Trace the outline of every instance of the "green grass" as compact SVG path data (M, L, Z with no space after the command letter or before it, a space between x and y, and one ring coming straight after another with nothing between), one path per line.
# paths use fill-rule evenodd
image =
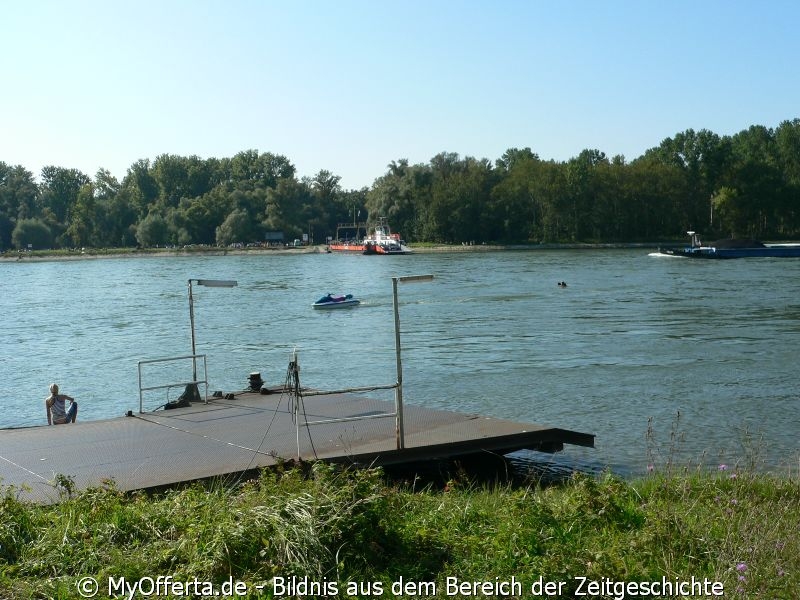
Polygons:
M306 473L295 470L264 472L259 479L234 487L211 483L153 495L120 493L111 487L72 494L66 488L63 501L51 507L20 502L11 488L0 499L0 597L12 600L26 598L81 598L75 583L86 575L101 581L101 597L107 597L107 577L129 579L164 576L222 583L231 579L248 583L255 598L255 585L272 583L272 577L307 577L309 581L335 583L340 598L348 597L348 581L360 585L350 597L394 597L391 584L398 581L435 583L438 597L490 597L446 595L446 577L482 581L517 579L527 587L535 580L565 582L560 597L573 597L578 577L633 582L707 578L723 583L726 598L794 598L800 586L800 485L791 475L780 478L725 469L677 474L654 472L642 480L627 482L609 475L595 478L578 474L565 484L551 487L479 486L466 481L451 482L443 489L415 489L386 482L380 470L343 471L319 463Z

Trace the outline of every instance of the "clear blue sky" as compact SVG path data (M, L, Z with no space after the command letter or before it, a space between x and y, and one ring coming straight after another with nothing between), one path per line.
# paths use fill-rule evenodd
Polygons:
M0 161L25 167L38 176L45 164L79 169L91 177L103 167L121 180L132 163L166 153L221 158L249 149L285 155L302 178L326 169L339 176L345 190L371 185L394 159L423 164L442 151L495 160L511 147L529 147L543 159L567 160L587 148L634 159L666 138L692 127L728 136L755 124L771 127L800 116L800 80L798 76L800 4L794 1L530 1L236 0L42 1L0 0Z

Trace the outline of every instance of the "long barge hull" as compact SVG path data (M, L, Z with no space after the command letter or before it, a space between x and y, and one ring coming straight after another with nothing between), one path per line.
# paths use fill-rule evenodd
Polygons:
M773 247L755 248L715 248L711 247L707 248L681 249L658 249L663 254L690 258L709 259L727 259L757 257L800 257L800 246L771 246Z

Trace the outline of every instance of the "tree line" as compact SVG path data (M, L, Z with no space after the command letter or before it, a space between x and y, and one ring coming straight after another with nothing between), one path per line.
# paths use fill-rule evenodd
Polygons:
M607 157L602 151L587 148L568 161L543 160L529 148L511 148L493 162L443 151L425 164L411 164L405 159L393 161L369 189L343 190L338 176L324 169L312 177L298 178L295 167L286 156L249 150L221 159L163 155L134 162L121 182L103 168L92 178L78 170L54 166L43 167L39 182L27 169L0 161L0 249L179 245L223 245L264 241L269 232L282 232L287 241L305 234L317 244L336 234L337 224L384 218L409 242L464 243L646 242L678 239L688 230L700 231L705 239L728 237L783 239L800 237L800 118L770 128L755 125L732 136L720 136L708 130L687 130L667 139L629 163L623 156Z

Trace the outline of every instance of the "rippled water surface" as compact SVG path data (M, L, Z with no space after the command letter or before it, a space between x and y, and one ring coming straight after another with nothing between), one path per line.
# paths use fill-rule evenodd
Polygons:
M324 388L392 383L396 377L391 276L433 273L434 282L399 286L406 402L557 426L596 434L596 450L568 449L566 457L627 472L643 470L649 463L671 459L730 463L754 459L762 468L798 467L798 342L800 338L800 259L705 261L649 256L647 250L572 250L426 254L390 257L326 255L273 255L99 259L95 261L0 262L0 386L4 398L0 420L2 428L46 423L43 401L52 380L80 401L80 419L103 419L139 408L138 361L191 353L187 285L188 278L236 279L240 285L233 289L194 287L197 352L208 356L210 390L234 391L246 387L249 372L258 371L269 384L282 383L294 347L298 350L303 385ZM352 293L363 300L359 308L335 311L313 311L310 304L325 293ZM145 394L145 409L163 404L165 391ZM177 382L188 378L183 371L174 373Z

